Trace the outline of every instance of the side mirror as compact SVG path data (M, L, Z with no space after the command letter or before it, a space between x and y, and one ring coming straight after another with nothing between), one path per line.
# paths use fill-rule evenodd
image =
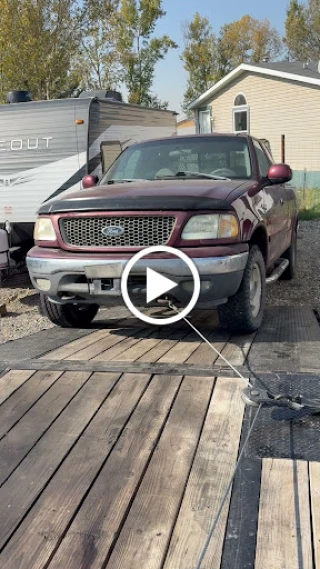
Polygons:
M268 172L267 177L271 184L282 184L288 182L292 179L292 171L290 167L286 164L275 164L270 167Z
M85 189L91 188L95 186L96 186L97 183L99 179L97 176L89 175L87 175L82 178L82 188Z

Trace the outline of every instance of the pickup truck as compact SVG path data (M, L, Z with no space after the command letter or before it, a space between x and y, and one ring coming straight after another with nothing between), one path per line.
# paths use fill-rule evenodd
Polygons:
M124 150L100 180L92 176L84 176L82 183L83 190L55 197L41 206L34 232L35 246L28 252L27 263L32 283L40 292L40 310L55 324L64 327L84 327L89 325L101 307L116 303L122 304L120 281L124 266L135 253L148 246L165 245L179 249L188 255L197 267L202 282L197 307L201 309L218 309L220 324L235 332L249 333L259 329L263 319L266 285L280 278L293 279L296 265L298 210L295 190L289 184L293 173L287 164L274 164L268 146L261 141L246 134L210 134L174 137L138 143ZM184 303L192 277L181 269L181 262L165 254L150 258L149 267L179 281L179 285L171 293L176 305ZM146 265L137 263L129 285L139 301L145 280Z

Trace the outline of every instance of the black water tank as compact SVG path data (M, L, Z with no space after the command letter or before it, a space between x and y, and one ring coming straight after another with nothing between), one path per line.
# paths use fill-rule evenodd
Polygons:
M8 93L6 98L6 102L7 104L16 103L29 102L32 100L29 91L23 90L13 90Z
M122 102L122 96L120 92L112 90L96 90L94 91L83 91L79 96L79 98L90 98L95 97L101 99L106 99L115 101Z

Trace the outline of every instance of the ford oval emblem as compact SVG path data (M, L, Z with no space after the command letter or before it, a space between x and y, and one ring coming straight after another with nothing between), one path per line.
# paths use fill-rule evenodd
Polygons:
M123 227L119 226L111 225L107 227L105 227L101 230L102 234L106 237L117 237L121 236L124 232L125 231Z

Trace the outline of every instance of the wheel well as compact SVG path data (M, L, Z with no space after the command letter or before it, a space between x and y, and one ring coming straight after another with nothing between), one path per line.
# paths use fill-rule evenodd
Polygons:
M250 246L255 245L257 245L260 249L262 253L265 263L267 263L268 253L268 244L267 235L265 229L261 227L258 227L254 232L250 239L249 244Z

